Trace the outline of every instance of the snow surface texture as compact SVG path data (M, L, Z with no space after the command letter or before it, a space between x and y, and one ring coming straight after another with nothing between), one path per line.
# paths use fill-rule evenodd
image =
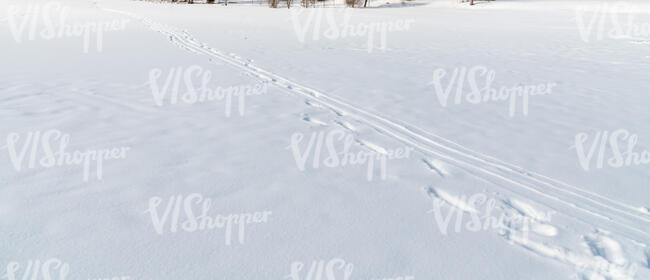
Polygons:
M642 162L650 147L650 82L650 5L645 1L620 2L536 0L478 2L473 6L452 1L415 2L374 1L366 10L328 7L278 9L244 1L227 5L176 5L137 1L9 1L0 2L0 137L0 278L5 279L592 279L650 279L650 164ZM493 89L532 86L539 94L510 101L490 97L477 103L468 101L471 75L484 78L494 73ZM330 22L394 28L386 33L333 35ZM211 92L193 99L189 79L199 93L204 80ZM620 35L629 26L637 27L638 32ZM68 157L58 155L61 142ZM624 161L634 152L639 160ZM84 35L84 25L96 27Z

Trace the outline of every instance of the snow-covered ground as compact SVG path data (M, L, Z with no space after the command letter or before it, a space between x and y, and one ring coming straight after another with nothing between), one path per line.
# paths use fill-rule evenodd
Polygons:
M650 5L646 1L508 0L459 4L454 1L372 1L368 8L354 9L320 4L315 8L286 8L284 1L277 10L246 1L212 5L169 4L123 0L84 1L80 0L38 1L3 0L0 4L0 178L0 279L9 279L467 279L650 279L650 81Z

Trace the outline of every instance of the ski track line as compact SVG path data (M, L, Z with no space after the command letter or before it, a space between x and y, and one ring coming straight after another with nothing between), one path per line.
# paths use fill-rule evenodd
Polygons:
M357 107L332 98L315 90L301 85L282 77L254 66L247 62L235 61L236 66L244 65L245 67L252 68L258 72L262 72L268 76L275 77L272 81L282 80L287 84L287 88L293 91L303 89L313 94L316 98L321 97L359 112L372 118L378 119L386 123L411 135L438 147L481 162L511 173L520 177L538 182L555 189L572 195L617 212L648 222L650 222L650 219L642 216L638 216L636 212L641 213L634 208L619 202L607 198L605 199L630 209L635 212L627 212L617 209L588 197L585 197L573 192L554 186L550 182L545 182L532 176L534 174L520 167L507 164L492 158L490 159L498 161L494 163L486 160L445 146L414 132L406 127L372 113L369 113ZM183 38L189 41L198 48L208 47L198 43L191 39ZM547 177L536 174L539 177L543 178L552 182L559 182ZM578 188L562 182L562 185L578 189ZM207 55L211 55L215 53L211 48L212 52L203 52ZM229 57L219 54L220 58L232 59ZM584 192L593 195L603 197L599 195L582 190ZM252 72L248 69L239 67L248 72ZM171 33L177 36L183 36L183 35ZM327 104L330 108L333 104ZM523 174L529 174L528 178ZM185 37L189 37L186 33Z
M375 128L403 142L419 148L420 150L458 164L494 177L523 188L599 218L604 219L647 236L650 235L644 231L604 216L566 201L558 197L550 195L532 187L482 167L475 163L469 163L451 156L446 155L434 150L430 146L435 146L474 161L494 167L501 171L543 184L576 197L580 200L591 202L605 208L643 221L650 222L649 218L638 216L641 212L620 202L609 199L605 200L620 206L623 205L627 208L634 209L632 213L619 209L585 196L555 186L551 183L557 183L596 197L604 197L542 175L526 171L522 168L506 163L491 157L487 160L443 145L415 132L407 126L401 125L375 114L370 113L352 105L321 93L315 90L291 81L283 77L250 64L233 57L225 55L210 47L193 39L186 32L180 34L167 27L131 13L105 8L101 8L107 11L127 15L143 22L153 30L168 36L175 45L194 53L201 53L218 59L257 77L261 79L274 84L293 94L300 94L329 108L337 111L354 112L354 116ZM346 107L350 111L340 110L339 106ZM459 145L454 143L455 146L471 151ZM416 143L414 139L418 139L420 143ZM451 141L445 140L445 142L452 143Z
M287 79L254 66L247 62L236 61L235 59L216 52L212 49L209 51L201 49L197 51L218 58L245 71L253 74L263 79L273 82L278 86L292 93L297 93L338 111L343 111L349 114L349 111L342 110L338 107L332 104L319 99L319 97L326 98L343 106L347 107L352 111L359 111L372 118L374 117L399 127L400 126L390 121L378 116L368 113L353 106L331 98L317 91L292 82ZM648 235L647 233L636 228L617 222L612 219L584 208L581 208L572 203L569 203L557 197L549 195L536 189L512 180L486 169L467 163L432 150L417 144L396 134L385 127L357 114L355 114L357 118L377 129L382 131L401 141L409 144L427 152L473 169L477 169L484 173L519 186L546 197L568 205L575 209L583 211L600 218L604 219L640 233ZM168 31L173 35L181 37L177 40L186 40L190 44L194 44L196 48L203 48L207 46L199 44L185 37L189 36ZM601 203L593 201L596 203L606 208L629 215L628 213ZM472 157L487 164L490 164L478 158ZM594 201L592 199L577 196L584 199ZM426 139L420 135L414 135L418 137ZM441 146L440 144L433 142L436 146ZM512 172L516 175L522 175L518 173ZM277 82L283 81L284 85ZM251 71L251 68L257 71ZM266 75L260 75L261 72ZM646 220L643 217L638 218ZM635 214L630 216L636 217ZM300 89L305 89L306 92Z
M436 140L458 147L456 148L465 150L465 153L474 154L483 157L481 160L488 161L499 168L507 171L519 173L520 176L526 179L531 179L551 187L556 188L552 183L558 184L575 190L604 200L630 210L635 214L645 214L637 218L647 221L644 216L648 214L640 211L636 208L593 192L588 191L570 184L527 170L524 168L497 159L488 155L482 154L460 145L454 142L440 137L436 135L413 126L409 127L405 126L405 129L416 130L421 134L425 134L437 139Z

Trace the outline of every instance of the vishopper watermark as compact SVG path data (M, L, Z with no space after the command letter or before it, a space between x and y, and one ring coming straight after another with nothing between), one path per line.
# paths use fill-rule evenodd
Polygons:
M109 160L126 158L126 154L130 147L124 147L105 149L92 150L92 149L69 151L67 146L70 142L70 135L55 129L51 129L46 131L33 131L27 132L23 141L20 133L10 133L6 139L8 154L12 164L16 171L21 171L24 166L31 169L39 167L48 168L64 166L83 165L83 178L84 182L89 181L91 168L91 165L95 165L96 177L99 180L103 180L103 171L104 161ZM27 158L26 166L24 163ZM22 140L22 146L19 144ZM39 157L39 152L42 153ZM58 150L56 147L58 143Z
M454 232L461 233L465 219L465 213L469 214L469 220L464 225L465 230L474 232L494 230L503 235L508 235L512 237L518 232L522 233L520 239L525 244L528 240L529 233L533 224L538 222L538 217L535 218L523 215L514 209L502 211L500 214L493 213L498 209L496 200L488 197L484 194L479 193L473 195L468 198L465 196L453 196L448 194L432 196L432 209L427 213L433 213L438 228L443 235L447 235L450 222L455 212L456 216L454 227ZM544 214L543 220L550 220L551 216L554 212L549 212ZM446 215L443 212L443 205L448 204L450 208ZM484 204L484 210L482 213L478 208Z
M352 263L348 262L341 258L334 258L327 260L314 260L309 263L308 269L305 262L297 261L292 262L289 275L285 276L285 279L290 280L347 280L351 279L354 266ZM371 278L374 280L415 280L415 276L394 276L392 277Z
M581 6L576 9L576 21L579 33L582 40L587 43L592 39L600 42L606 38L616 39L650 40L650 22L640 22L635 18L639 14L649 14L648 10L643 10L639 7L623 1L617 2L604 2L595 8L586 6Z
M117 19L105 21L94 21L72 22L68 19L70 11L70 7L64 6L58 2L46 2L45 4L35 3L24 5L13 5L8 8L8 20L11 33L14 39L17 43L21 43L24 39L33 41L39 38L43 40L50 40L66 38L81 37L83 45L83 52L88 54L91 44L91 39L94 39L97 52L103 52L103 47L104 33L108 32L124 30L130 19Z
M225 113L226 117L230 117L232 111L233 99L237 99L239 116L243 116L245 112L245 102L247 96L259 95L266 94L268 89L268 83L261 83L253 85L244 85L225 87L210 88L209 85L212 75L211 71L203 69L201 66L193 65L186 68L182 67L171 68L162 84L160 80L163 70L157 68L153 69L149 72L149 84L152 91L153 99L156 105L163 106L168 95L167 103L173 105L180 102L191 105L191 104L208 102L223 101L225 108ZM186 91L181 93L181 79ZM199 82L195 83L195 78L200 78Z
M355 143L358 143L352 134L348 134L344 130L334 129L334 130L315 132L312 133L308 142L301 153L301 144L306 136L302 133L294 133L291 137L291 144L287 148L291 150L299 170L304 171L309 156L313 155L312 164L312 168L317 169L322 165L329 168L343 167L354 165L362 165L367 164L367 181L373 181L375 163L380 166L380 176L382 180L386 180L387 164L387 160L409 158L413 148L409 147L399 148L393 150L377 147L373 150L368 151L360 150L355 153L351 150ZM328 155L323 156L323 146L325 146Z
M51 258L41 262L41 260L29 260L24 264L27 265L23 268L20 262L13 261L8 264L6 268L6 274L2 277L8 280L27 279L39 279L39 276L42 276L42 279L53 279L64 280L68 277L70 270L70 265L56 258Z
M592 140L588 139L591 137L588 133L579 133L574 137L575 144L570 148L576 150L577 155L580 165L585 171L589 171L593 161L594 155L598 154L594 168L601 169L606 165L615 168L619 168L625 166L648 164L650 163L650 151L646 150L640 151L634 151L638 142L638 135L631 133L625 129L618 129L613 131L599 131L594 134ZM608 149L611 157L605 159ZM587 142L591 140L591 145Z
M40 279L53 280L62 280L69 279L68 276L70 273L70 265L57 258L50 258L42 261L38 259L32 260L28 260L23 263L15 261L10 262L6 267L6 274L0 279L14 280L18 280L20 279L25 280L29 279L34 280ZM131 276L119 276L117 277L87 278L90 280L100 279L105 280L131 280ZM21 264L25 264L25 267L22 267Z
M301 43L305 42L308 33L311 28L311 39L316 42L322 38L330 40L335 40L354 37L367 37L367 52L370 53L375 49L376 42L378 42L378 49L382 51L387 51L388 32L400 32L410 30L414 19L403 19L388 21L381 21L352 23L351 20L354 9L344 8L294 8L290 10L290 15L297 38ZM321 27L326 24L326 28Z
M241 244L245 243L246 224L256 224L267 223L272 212L270 211L262 211L250 213L231 214L223 215L219 214L210 216L209 212L212 204L212 200L198 193L193 193L186 196L180 195L170 196L164 209L158 209L163 200L161 197L153 197L149 199L149 208L144 212L150 214L153 226L157 234L162 235L167 231L165 228L168 224L168 233L177 233L178 231L191 232L221 229L225 231L224 238L225 244L229 247L232 243L233 230L237 229L237 241Z
M454 94L453 103L457 105L466 102L472 104L507 101L509 106L509 116L514 117L517 111L517 106L518 100L521 104L521 112L524 116L528 115L529 102L532 96L543 95L547 95L551 93L553 89L557 84L552 82L543 83L535 85L520 85L508 87L504 86L497 88L493 85L496 78L496 72L484 66L478 65L470 68L464 67L454 68L450 77L447 77L449 73L447 69L441 68L434 70L432 83L439 102L445 108L449 103L449 98L453 90ZM466 83L469 88L469 94L465 90ZM447 80L446 87L443 87L444 80ZM480 83L479 79L484 79L484 83Z

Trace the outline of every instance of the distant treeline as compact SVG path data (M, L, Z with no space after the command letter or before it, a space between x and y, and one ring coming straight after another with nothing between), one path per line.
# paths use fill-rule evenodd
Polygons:
M294 0L236 0L231 3L244 3L266 5L272 8L285 7L290 8L294 5L298 4L303 7L312 7L319 6L323 6L327 3L331 3L332 5L336 5L337 0L297 0L294 4ZM229 0L146 0L144 1L186 4L222 4L227 6L229 4ZM369 0L342 0L346 7L366 7Z

